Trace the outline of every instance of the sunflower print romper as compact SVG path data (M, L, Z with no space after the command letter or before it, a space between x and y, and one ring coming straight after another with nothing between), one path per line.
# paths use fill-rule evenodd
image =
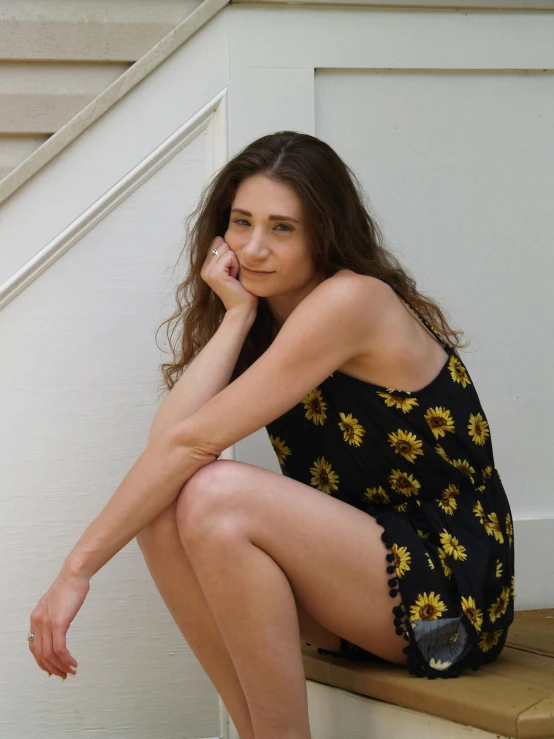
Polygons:
M265 427L283 473L368 513L383 527L382 539L388 551L385 562L391 599L400 591L402 604L391 608L396 633L404 638L409 672L417 677L457 677L462 667L477 670L482 663L494 661L502 651L514 613L514 545L511 509L494 462L490 428L468 370L457 353L393 285L384 280L445 347L449 357L436 378L417 393L388 388L336 371L292 408ZM358 661L384 660L342 638L339 656ZM320 648L321 653L337 654Z

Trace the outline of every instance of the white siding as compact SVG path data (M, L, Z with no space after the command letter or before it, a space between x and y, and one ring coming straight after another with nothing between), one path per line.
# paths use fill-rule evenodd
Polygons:
M25 62L8 62L0 65L0 130L4 134L51 134L63 125L92 99L128 68L128 64L79 64L45 62L41 64Z
M70 3L60 0L6 0L0 4L0 180L4 177L102 91L200 4L200 0L158 0L154 3L149 0L74 0Z
M34 134L17 136L5 135L0 135L0 180L8 174L13 169L34 152L48 138L46 135Z
M7 60L36 60L133 62L165 35L199 4L198 0L89 0L3 0L0 9L0 58Z

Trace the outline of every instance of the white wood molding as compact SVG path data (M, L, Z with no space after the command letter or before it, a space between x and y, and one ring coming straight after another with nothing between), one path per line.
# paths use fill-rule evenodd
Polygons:
M233 0L233 5L281 5L285 7L292 5L327 5L341 7L351 6L356 7L367 7L388 9L407 8L414 10L438 9L485 10L512 11L516 10L529 11L554 11L554 0L288 0L284 2L280 0Z
M209 165L209 173L214 172L227 160L227 125L226 102L227 89L226 87L138 164L124 177L99 198L66 228L30 259L6 281L0 287L0 311L3 308L85 235L89 231L131 193L139 187L194 138L205 131Z
M6 200L19 188L58 154L137 85L201 28L206 25L230 0L205 0L189 16L172 30L134 64L81 110L26 159L7 175L0 183L0 204Z

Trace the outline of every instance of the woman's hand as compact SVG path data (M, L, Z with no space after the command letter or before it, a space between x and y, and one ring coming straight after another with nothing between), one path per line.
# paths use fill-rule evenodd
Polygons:
M34 635L34 641L29 642L29 647L39 667L50 674L52 673L66 679L68 673L77 674L73 671L72 666L76 668L78 664L68 651L66 644L66 634L70 624L81 607L90 589L90 584L88 578L71 574L63 569L50 588L41 598L31 614L31 631Z
M212 242L201 271L201 277L221 299L227 311L238 307L257 310L258 297L246 289L237 278L240 269L240 265L235 255L223 238L218 235ZM218 248L219 258L211 252L213 248Z

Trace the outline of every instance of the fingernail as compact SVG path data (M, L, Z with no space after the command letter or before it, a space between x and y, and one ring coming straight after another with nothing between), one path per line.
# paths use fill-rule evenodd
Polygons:
M62 680L63 683L64 679L62 676L58 675L56 676L61 680Z
M47 676L50 677L51 677L52 673L47 673Z

